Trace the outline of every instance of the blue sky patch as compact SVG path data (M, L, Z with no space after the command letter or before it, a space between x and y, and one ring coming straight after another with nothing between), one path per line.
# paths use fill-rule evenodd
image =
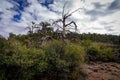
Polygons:
M49 5L54 3L54 0L45 0L45 1L41 3L41 5L46 7L49 8Z
M18 22L21 18L21 14L18 14L13 16L13 21L14 21Z

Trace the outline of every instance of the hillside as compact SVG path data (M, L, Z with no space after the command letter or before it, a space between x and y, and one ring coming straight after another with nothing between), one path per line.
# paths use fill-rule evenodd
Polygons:
M77 36L78 38L71 37L69 37L74 35L70 34L67 35L66 39L61 39L58 35L57 37L57 33L53 32L54 33L48 33L53 37L50 37L43 43L40 42L43 41L42 34L41 36L37 33L25 35L17 35L10 33L9 39L5 39L5 38L1 36L0 41L0 79L3 80L118 80L119 78L120 70L119 72L120 66L120 46L117 41L114 41L114 40L110 42L105 39L109 39L108 38L106 34L104 38L105 42L101 41L102 40L97 39L97 41L91 40L87 38L82 39L78 37L83 34L74 34L75 37ZM113 38L116 37L119 39L119 36L112 36ZM103 34L99 37L104 36ZM92 33L91 36L93 35Z

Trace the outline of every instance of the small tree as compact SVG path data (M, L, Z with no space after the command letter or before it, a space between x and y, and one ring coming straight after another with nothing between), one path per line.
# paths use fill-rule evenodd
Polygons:
M42 27L41 31L39 28L38 34L39 32L42 36L41 41L41 46L43 46L44 45L46 40L52 39L52 38L51 34L50 36L51 32L53 32L53 28L47 26L50 26L51 24L47 22L41 22L40 25Z
M51 26L51 24L47 22L41 22L39 25L42 27L38 29L37 32L38 33L42 35L42 36L51 35L49 34L53 32L53 28L48 26Z
M31 24L33 24L25 28L26 29L30 30L28 32L28 34L33 34L34 33L34 29L39 28L39 26L38 28L36 23L32 21Z
M52 36L50 35L53 30L53 28L47 26L50 26L51 24L47 22L41 22L38 24L34 22L32 22L32 25L25 28L26 29L30 30L28 32L31 36L31 43L33 40L36 46L38 40L35 39L35 37L32 37L36 35L32 33L36 32L38 35L39 35L41 40L40 41L41 46L43 46L45 43L45 41L52 38ZM36 31L35 32L35 30L36 30Z

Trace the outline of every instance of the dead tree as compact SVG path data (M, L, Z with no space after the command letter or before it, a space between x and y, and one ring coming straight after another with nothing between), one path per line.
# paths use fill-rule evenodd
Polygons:
M55 25L62 29L61 34L63 37L62 36L63 39L66 38L66 32L69 32L67 31L71 32L70 29L71 29L74 30L72 29L77 30L77 26L75 22L73 21L72 21L68 23L67 24L67 19L74 13L83 8L79 8L71 12L69 12L65 13L65 10L66 2L63 7L62 16L62 18L57 20L53 22L53 25ZM58 24L58 23L62 23L62 26ZM67 30L68 27L69 30ZM74 28L73 29L73 27L74 27Z

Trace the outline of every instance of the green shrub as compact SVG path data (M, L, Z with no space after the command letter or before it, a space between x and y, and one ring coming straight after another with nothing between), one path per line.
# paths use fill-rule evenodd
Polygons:
M99 55L99 59L102 61L114 61L115 55L115 54L112 50L111 48L107 48L102 50L101 51Z
M90 61L96 61L97 60L99 56L98 57L99 53L99 47L97 46L92 46L94 47L89 47L87 50L87 55Z
M66 44L60 41L51 41L53 42L49 42L48 45L44 45L46 46L42 49L32 48L28 48L25 46L20 44L20 43L13 46L14 43L10 44L11 46L12 44L12 55L4 54L0 54L0 79L3 80L75 80L79 78L85 78L82 76L86 76L83 74L85 74L82 68L82 66L84 62L84 49L76 44L73 44L69 42Z
M102 46L96 45L93 46L88 48L87 51L87 56L90 62L91 61L110 61L108 62L115 61L116 60L115 56L117 52L115 51L114 50L114 49L108 47L102 48L100 47Z
M45 47L45 52L48 65L47 76L49 76L49 80L75 80L80 76L79 72L81 71L81 67L83 66L81 66L84 61L84 49L82 47L78 46L75 44L70 43L64 44L63 42L57 41L53 41L55 42L51 42L48 46Z
M81 40L81 45L85 47L86 49L90 47L91 45L91 41L89 40L83 40L82 42Z
M31 80L35 77L33 76L40 74L38 75L42 75L44 71L46 71L47 66L47 62L45 60L45 54L43 50L39 49L31 48L27 48L24 46L20 46L16 47L14 51L16 53L10 56L8 55L0 55L0 59L2 60L2 63L0 63L0 73L1 71L0 78L2 75L2 77L7 79L5 80ZM2 73L3 72L5 73Z
M115 51L115 61L120 63L120 48L117 48Z

